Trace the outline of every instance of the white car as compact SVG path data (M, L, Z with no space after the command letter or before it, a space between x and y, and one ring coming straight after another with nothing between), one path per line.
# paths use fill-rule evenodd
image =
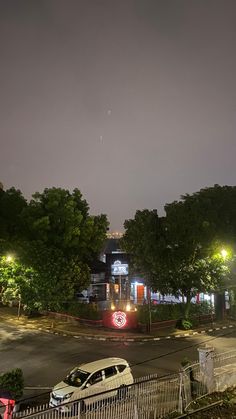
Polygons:
M52 407L60 407L60 410L65 411L71 410L69 406L61 406L62 405L80 399L86 398L84 401L84 405L88 405L110 397L117 396L117 390L113 391L109 392L109 390L111 390L124 387L132 384L134 380L128 363L126 360L119 358L106 358L75 367L66 377L66 378L55 386L52 391L49 405ZM107 391L110 393L104 394ZM100 395L99 393L104 393ZM94 397L89 397L94 395Z
M77 301L80 303L89 303L89 298L82 293L77 293L76 296Z

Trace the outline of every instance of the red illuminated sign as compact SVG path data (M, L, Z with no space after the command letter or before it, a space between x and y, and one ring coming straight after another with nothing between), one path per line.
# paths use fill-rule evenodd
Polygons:
M125 312L119 311L117 311L112 314L112 322L117 328L121 328L125 326L127 322L127 317Z

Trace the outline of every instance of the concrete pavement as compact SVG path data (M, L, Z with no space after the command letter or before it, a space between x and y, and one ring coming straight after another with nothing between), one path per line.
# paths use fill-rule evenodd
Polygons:
M135 331L109 330L101 327L97 328L83 325L74 325L69 322L43 316L32 318L22 315L18 319L16 307L4 307L0 307L0 321L4 321L14 325L29 329L34 329L57 335L68 336L74 337L75 339L92 340L122 342L141 342L156 341L170 339L177 339L191 336L202 335L216 331L236 328L236 321L232 320L227 320L223 322L209 324L195 330L184 331L171 328L167 328L148 334L139 333Z

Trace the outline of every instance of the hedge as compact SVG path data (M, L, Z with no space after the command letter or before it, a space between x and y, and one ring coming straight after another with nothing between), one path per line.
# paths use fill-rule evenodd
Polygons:
M179 303L175 304L169 304L151 305L151 318L153 323L160 321L179 319L184 318L185 307L185 303ZM192 321L197 316L208 314L212 314L212 306L207 302L203 302L198 304L191 303L190 308L189 317ZM149 309L148 305L138 306L138 321L141 323L146 324L148 320L149 313Z
M16 401L17 400L23 395L24 382L22 369L17 368L10 371L0 375L0 388L10 391L10 392Z

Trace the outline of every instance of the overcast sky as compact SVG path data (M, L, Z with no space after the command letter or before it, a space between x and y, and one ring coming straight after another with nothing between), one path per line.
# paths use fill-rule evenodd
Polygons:
M165 204L179 199L182 194L195 192L201 188L218 184L236 185L236 0L14 0L0 0L0 179L5 188L16 186L28 198L36 191L41 191L46 187L58 186L72 190L76 187L80 189L88 203L92 214L107 213L112 230L121 230L125 219L133 217L137 209L156 208L161 215Z

